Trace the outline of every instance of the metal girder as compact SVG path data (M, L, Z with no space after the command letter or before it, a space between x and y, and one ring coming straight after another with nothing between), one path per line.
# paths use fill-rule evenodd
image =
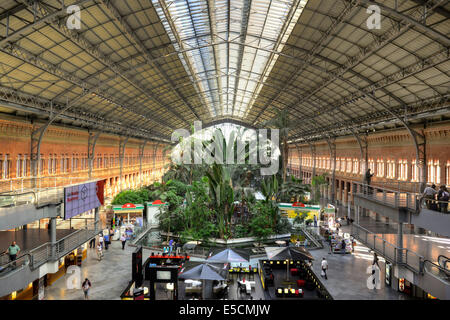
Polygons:
M60 119L72 121L73 122L82 124L84 127L100 129L106 133L117 134L121 134L126 133L130 136L140 139L170 141L168 137L161 137L156 135L152 135L146 130L133 127L128 127L120 123L115 122L108 119L104 119L99 116L80 111L75 108L70 108L72 109L63 112L59 117ZM65 107L48 100L24 93L19 92L13 89L0 86L0 105L13 110L49 117L49 118L53 117L55 113L63 109Z
M348 58L346 63L337 68L337 70L332 72L327 72L329 75L327 79L321 84L310 90L309 94L296 103L291 106L294 110L306 100L310 98L315 94L327 86L332 82L338 79L347 83L359 91L361 95L370 97L376 101L376 102L381 104L380 100L374 97L372 92L366 92L349 81L343 78L343 75L357 65L364 59L384 46L410 28L410 24L406 23L403 23L388 30L374 39L376 40L364 48L360 49L360 52L356 55ZM404 103L398 98L385 90L384 92L402 104ZM436 5L436 4L430 8L430 12ZM367 82L372 83L368 78ZM441 4L442 0L437 2ZM413 11L417 13L417 9Z
M390 7L377 1L373 0L359 0L365 5L375 5L379 6L382 12L387 12L391 16L393 16L415 27L422 32L426 33L429 37L447 47L450 47L450 39L445 35L439 32L426 24L426 19L431 11L443 4L448 3L448 0L434 1L424 1L421 5L423 9L422 13L417 12L417 10L414 11L414 16L406 15L399 11L394 7ZM397 4L394 2L394 6Z
M187 100L183 98L179 91L174 88L174 85L164 70L157 64L153 61L153 57L149 55L149 50L145 46L132 29L126 20L121 15L110 0L101 0L101 2L109 11L115 20L121 25L124 32L128 36L127 38L130 42L135 44L138 50L142 53L144 58L148 64L153 65L169 84L173 89L175 93L191 111L198 120L199 118L194 109ZM152 96L148 95L147 88L141 86L135 83L143 92L145 94L150 98L158 102L158 104L167 110L176 117L180 119L181 121L186 122L186 121L170 110L165 107L163 103ZM122 75L125 70L121 70ZM104 55L102 55L102 59L104 59Z
M120 165L119 172L119 181L120 191L122 191L123 183L122 185L123 168L123 164L125 149L127 143L129 138L127 137L120 137L119 146L119 167Z
M291 137L291 140L297 139L303 136L310 137L314 135L317 135L323 132L335 132L346 129L347 130L351 127L358 129L363 129L368 126L374 125L382 121L386 122L389 121L393 123L398 122L398 118L392 116L391 112L383 111L377 112L363 116L358 118L354 118L350 121L346 122L341 122L337 125L333 124L326 126L322 126L320 130L312 130L304 131L300 134ZM436 112L436 110L442 110L447 113L450 112L449 102L450 94L443 97L434 98L427 100L419 101L413 105L408 105L411 111L408 116L409 120L413 119L412 115L416 113L418 114L423 113L433 115L429 112ZM402 106L393 109L391 111L400 115L405 112ZM403 122L401 126L404 126Z
M95 155L95 150L96 144L101 133L100 131L96 132L89 131L88 144L88 177L92 179L92 173Z
M268 101L258 114L253 124L255 124L262 113L281 95L285 88L297 78L310 63L312 58L314 58L316 51L320 48L322 48L321 44L334 32L339 24L343 22L352 11L356 8L358 1L352 0L350 2L339 15L338 17L334 18L331 24L328 28L322 35L320 39L315 43L313 47L308 53L307 57L302 63L301 67L297 71L292 74L286 82L286 85L282 87L278 93L274 97Z
M3 48L7 43L16 41L19 38L24 34L34 30L45 23L50 22L57 20L61 16L67 16L67 9L68 7L63 4L61 9L53 12L52 13L41 18L36 18L32 23L25 26L6 37L0 40L0 48ZM80 6L86 3L94 1L92 0L78 0L70 4L72 5L76 5ZM32 1L28 2L27 0L23 0L23 5L26 5L33 12L35 8L31 5L36 2ZM23 11L26 8L22 8Z
M215 5L214 0L206 0L207 7L209 19L209 25L211 33L211 38L213 43L214 42L216 41L216 28L215 15L215 11L213 10ZM216 79L219 90L219 100L220 106L223 106L223 96L222 98L223 93L222 78L217 75ZM214 61L215 69L216 71L221 70L220 63L220 59L216 58L220 55L217 51L217 47L213 46Z
M179 46L183 49L183 43L178 35L176 28L173 24L173 21L168 10L164 0L157 0L163 12L167 22L169 25L173 35L176 39ZM199 121L201 119L197 114L194 109L182 95L177 91L179 90L174 89L177 94L181 100L185 102L185 103L190 109ZM192 79L195 79L196 75L191 66L188 58L184 53L183 55L184 59L188 68L187 72L188 71ZM195 84L194 87L198 93L203 105L204 105L205 111L209 109L207 104L205 103L204 98L199 87ZM175 88L175 86L172 82L172 87Z
M30 171L32 178L31 183L31 187L34 188L36 187L36 179L40 171L40 148L43 137L44 128L45 124L41 124L33 123L31 134L30 153Z
M144 153L144 149L147 141L143 141L139 146L139 169L140 183L140 187L142 187L143 180L142 171L142 165Z
M42 58L37 56L15 44L9 44L1 51L7 54L15 57L36 67L71 83L83 89L95 94L101 98L119 106L135 114L145 118L145 120L155 123L157 126L162 124L167 127L174 128L154 114L149 114L139 111L136 106L129 106L117 101L106 92L109 90L102 90L109 82L104 81L95 86L93 86L81 79L80 79L73 74L67 72L60 67L49 62ZM108 81L118 78L117 73L115 76Z

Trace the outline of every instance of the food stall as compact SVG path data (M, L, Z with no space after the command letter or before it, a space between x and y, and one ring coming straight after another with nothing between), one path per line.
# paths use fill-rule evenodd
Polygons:
M157 217L160 212L161 208L166 208L169 206L165 203L164 203L160 200L154 200L156 201L146 203L146 212L147 224L151 227L158 227L159 225L159 221Z
M134 204L129 203L122 205L113 205L113 215L112 219L114 224L117 225L116 222L120 218L123 222L118 229L117 228L113 239L115 240L123 234L126 236L127 240L132 239L134 232L136 226L143 227L143 219L144 205L140 204Z

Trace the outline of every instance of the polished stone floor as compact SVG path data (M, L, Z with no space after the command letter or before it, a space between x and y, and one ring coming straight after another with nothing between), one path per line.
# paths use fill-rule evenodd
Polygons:
M323 279L323 283L329 292L335 300L407 300L407 296L385 285L385 268L384 259L380 258L379 264L381 271L381 289L369 289L367 286L367 280L370 274L366 273L368 267L371 266L373 257L368 248L359 243L355 247L355 254L328 254L329 250L328 243L324 243L324 249L318 250L314 250L310 252L315 258L312 268L316 275L320 277L322 257L325 257L328 262L329 267L328 272L328 280Z
M82 282L86 277L91 281L92 285L90 292L90 299L95 300L120 300L120 296L127 286L131 278L131 255L135 248L126 246L125 250L121 250L121 243L114 240L107 250L104 251L104 258L100 261L97 260L95 249L88 249L87 259L82 262L81 273ZM80 300L84 299L82 289L67 289L66 282L70 275L66 274L45 289L45 300Z

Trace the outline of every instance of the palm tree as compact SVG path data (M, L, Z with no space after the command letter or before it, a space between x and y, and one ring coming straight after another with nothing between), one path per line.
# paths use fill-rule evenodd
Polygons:
M220 236L223 239L225 235L228 235L230 231L230 224L231 218L234 212L234 191L232 187L230 172L225 166L214 163L206 174L208 181L212 200L212 204L217 213L218 224Z
M280 130L280 138L281 142L280 151L281 151L282 175L283 183L286 179L288 160L289 147L287 141L289 133L289 129L294 126L289 118L289 114L287 109L280 110L275 107L274 111L277 115L275 117L263 123L265 125L269 127L273 127Z
M293 197L295 202L300 201L300 200L306 193L310 191L310 189L308 185L303 184L301 179L297 179L293 176L291 176L291 179L283 183L281 187L281 193L290 200Z

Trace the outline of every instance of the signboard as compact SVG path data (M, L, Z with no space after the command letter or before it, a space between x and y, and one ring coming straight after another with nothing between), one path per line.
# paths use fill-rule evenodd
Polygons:
M156 279L159 280L170 280L171 278L171 271L163 271L157 270L156 273Z
M391 286L391 276L392 264L386 261L385 264L385 281L387 286Z
M88 211L99 207L104 204L104 181L97 181L68 187L64 188L64 219L66 220L83 213Z

